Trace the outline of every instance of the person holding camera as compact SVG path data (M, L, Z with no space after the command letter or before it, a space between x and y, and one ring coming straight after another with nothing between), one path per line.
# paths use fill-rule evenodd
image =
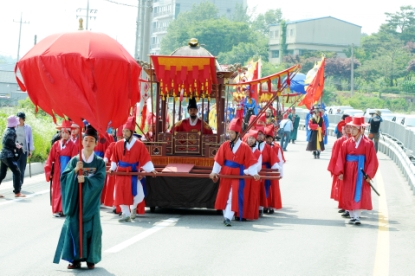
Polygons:
M8 119L7 127L4 133L2 141L2 149L0 153L1 166L0 167L0 185L5 177L7 173L7 169L10 168L14 175L13 182L14 191L15 197L25 197L25 195L21 193L21 185L20 181L21 173L19 168L17 164L17 160L18 160L22 151L22 146L15 141L17 137L15 128L19 123L18 117L11 115ZM5 196L0 195L0 199Z

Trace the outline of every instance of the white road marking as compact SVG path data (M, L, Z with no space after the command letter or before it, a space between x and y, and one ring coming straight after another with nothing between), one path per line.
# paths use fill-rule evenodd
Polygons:
M5 202L1 202L0 205L5 205L13 203L27 199L33 197L47 193L49 193L49 189L45 190L28 195L25 196L27 197L21 198L23 197L16 198L12 200L9 200ZM5 200L3 199L5 198L1 199L0 200Z
M155 226L119 244L115 246L104 251L106 253L115 253L120 251L137 242L153 234L162 229L175 223L180 219L178 218L170 218L157 223L156 222Z

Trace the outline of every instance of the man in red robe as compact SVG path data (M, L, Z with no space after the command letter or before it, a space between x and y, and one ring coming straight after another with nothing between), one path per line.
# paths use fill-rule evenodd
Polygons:
M334 199L335 201L339 201L339 193L340 193L339 189L342 181L341 182L335 174L334 176L334 171L336 164L337 159L339 155L342 143L351 137L350 131L351 127L351 126L347 124L352 121L352 117L348 116L346 117L345 117L343 126L341 130L343 134L343 136L335 141L332 148L332 152L328 167L328 171L331 173L332 177L332 185L331 194L330 198ZM343 213L342 216L345 217L349 217L349 212L343 209L339 209L339 213Z
M149 153L144 144L133 135L135 128L135 117L129 117L128 121L123 127L123 135L124 139L116 142L113 154L111 158L111 166L110 171L125 172L137 172L141 168L146 172L152 172L156 175L156 172ZM143 187L137 176L120 175L116 175L114 188L115 192L114 205L120 205L122 213L122 217L118 220L121 222L127 222L136 217L137 205L144 200L144 192ZM130 211L129 207L131 207L131 213Z
M172 132L200 132L203 134L213 134L213 132L211 128L207 123L203 121L198 118L197 117L198 110L197 105L195 98L190 98L189 101L188 107L187 109L190 116L190 117L176 123L172 129ZM202 126L203 123L203 128Z
M257 149L261 152L262 162L262 169L279 169L279 161L280 161L275 153L272 149L270 145L265 142L265 130L263 126L257 126L258 134L258 143ZM270 195L270 191L272 182L271 180L261 180L261 186L260 184L261 189L260 194L260 207L259 211L262 215L262 213L274 213L274 209L269 207L268 199Z
M271 154L275 156L276 161L277 159L277 164L274 165L273 168L278 170L280 174L280 179L282 178L284 173L283 170L283 166L286 161L284 157L283 150L280 145L280 144L274 141L275 134L275 130L274 125L268 125L265 129L266 142L271 148ZM273 214L276 209L282 209L282 201L279 180L272 180L271 185L267 199L268 208L267 213Z
M118 206L119 207L114 206L114 191L115 179L115 175L109 174L107 174L106 179L105 185L104 204L105 206L114 207L113 212L118 214L119 212L120 214L120 207ZM112 142L108 147L105 152L104 157L103 159L106 164L109 163L114 152L116 142ZM116 132L117 141L119 141L123 139L122 127L119 127Z
M338 176L338 179L343 181L339 201L339 208L349 210L351 218L349 222L351 224L360 225L360 214L362 209L372 210L371 188L368 183L374 178L378 168L378 161L375 149L372 141L368 139L364 138L364 132L363 128L368 125L364 121L364 117L354 117L352 121L348 123L351 127L351 135L352 137L343 142L340 150L340 154L336 162L334 174ZM368 177L365 180L361 168L365 171Z
M242 130L242 120L239 118L233 118L229 125L229 135L230 139L222 144L216 153L214 165L210 177L214 181L218 181L218 174L242 176L246 174L253 176L255 180L260 180L257 169L257 161L254 156L250 147L239 139L239 135ZM221 178L219 188L215 204L215 208L219 210L223 210L224 222L225 226L231 226L231 219L233 218L235 211L239 213L240 218L244 217L243 211L244 201L244 187L245 183L244 179L232 178Z
M71 158L78 154L78 147L76 147L70 139L71 131L71 122L67 121L63 121L61 126L56 127L60 132L61 139L57 141L52 145L48 158L44 167L44 170L47 182L52 181L51 186L51 198L52 212L55 217L63 217L64 215L62 211L62 197L60 180L61 174L62 174Z
M259 201L260 187L260 181L253 179L245 179L244 196L243 216L242 220L254 220L258 219L259 215L258 211L260 205ZM257 172L259 173L262 168L262 161L261 154L257 147L257 141L258 131L252 129L244 136L243 140L251 149L255 158L257 159ZM237 220L240 219L239 214L234 214L236 215L235 219Z

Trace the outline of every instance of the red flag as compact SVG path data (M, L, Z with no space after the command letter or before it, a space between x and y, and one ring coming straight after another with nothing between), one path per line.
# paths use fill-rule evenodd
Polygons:
M324 88L324 74L325 62L325 58L323 58L317 72L315 76L309 85L306 89L306 94L301 102L298 104L299 106L304 105L309 109L311 109L312 105L321 98Z

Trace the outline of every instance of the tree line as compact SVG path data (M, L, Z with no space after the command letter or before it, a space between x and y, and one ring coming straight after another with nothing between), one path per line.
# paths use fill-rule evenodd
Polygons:
M285 20L281 9L271 9L264 13L254 16L252 12L238 4L231 18L221 17L215 5L210 2L202 2L187 12L180 13L177 19L170 23L168 31L161 44L161 54L169 54L177 48L187 45L188 40L193 37L197 38L202 45L218 58L219 63L224 64L244 63L251 59L261 58L263 62L263 76L268 75L294 64L301 64L304 74L313 67L316 61L321 59L323 53L326 57L326 77L328 82L335 86L337 90L350 90L351 59L352 47L344 50L345 57L339 57L337 53L308 51L299 56L284 55L282 64L274 65L268 62L269 25L274 24L284 24ZM386 20L380 27L377 33L369 34L362 34L360 46L353 49L354 59L355 90L380 93L385 92L415 94L415 81L413 77L415 73L415 8L409 5L401 7L397 12L385 12Z

